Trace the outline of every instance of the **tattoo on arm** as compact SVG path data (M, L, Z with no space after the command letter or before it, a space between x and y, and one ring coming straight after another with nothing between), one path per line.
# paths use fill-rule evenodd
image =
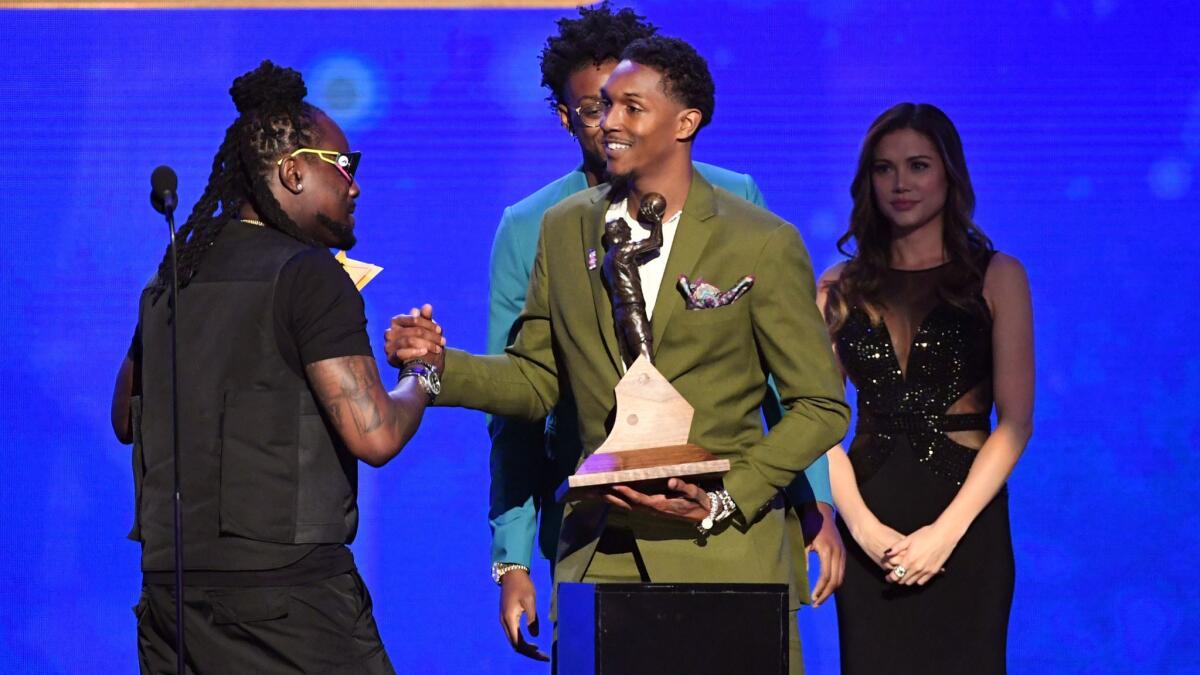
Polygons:
M364 436L384 426L395 426L396 414L382 386L373 358L364 356L350 356L323 360L306 366L308 377L318 398L339 430L346 433L350 424L360 436Z

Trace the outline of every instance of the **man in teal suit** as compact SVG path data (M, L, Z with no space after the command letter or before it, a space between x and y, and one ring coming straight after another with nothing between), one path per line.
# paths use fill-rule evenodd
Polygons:
M511 341L517 317L524 305L542 217L547 210L565 198L606 181L606 159L599 125L603 111L599 90L616 65L623 49L635 40L655 34L656 29L628 8L613 13L605 3L594 8L580 8L580 19L560 19L558 35L549 38L541 56L543 83L550 91L549 100L565 130L578 140L583 158L582 165L506 209L496 233L490 264L490 301L488 353L500 354ZM554 563L563 507L553 499L553 490L576 469L581 450L573 402L564 398L545 422L535 423L496 417L489 424L492 438L489 524L492 531L493 576L501 585L501 620L513 648L528 657L545 659L535 646L526 642L519 628L522 613L536 621L535 587L529 575L535 538L544 557ZM794 503L802 507L812 549L819 553L821 578L812 594L814 606L827 598L840 582L844 549L833 525L827 461L821 456L788 491ZM695 161L695 168L707 181L757 205L765 203L752 177ZM769 424L779 419L781 410L776 399L763 404Z

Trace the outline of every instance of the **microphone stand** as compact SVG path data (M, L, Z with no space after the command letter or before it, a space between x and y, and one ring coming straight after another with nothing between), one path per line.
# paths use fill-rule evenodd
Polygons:
M164 215L168 226L171 276L168 317L171 337L170 360L173 475L173 513L174 583L176 618L176 675L185 675L186 650L183 605L184 599L183 544L180 457L180 445L178 387L178 334L177 327L179 315L178 300L179 295L178 258L174 212L177 202L176 190L177 176L168 166L161 166L155 169L151 177L151 204L156 210Z
M173 443L173 511L175 587L177 658L177 675L185 675L186 654L183 604L184 600L182 519L179 424L178 382L177 373L178 347L177 327L179 314L178 299L179 292L178 273L178 259L176 241L176 231L172 208L165 213L170 235L171 263L170 318L171 348L171 392Z

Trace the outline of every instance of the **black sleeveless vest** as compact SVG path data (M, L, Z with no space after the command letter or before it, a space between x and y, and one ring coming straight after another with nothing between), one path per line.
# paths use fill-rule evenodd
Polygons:
M295 562L318 544L350 543L357 531L357 463L325 421L305 379L296 374L279 354L274 327L274 293L279 272L305 245L270 228L256 228L248 233L235 222L229 224L208 253L194 279L180 292L178 382L185 569L222 571L274 569ZM143 542L143 571L173 570L173 480L170 357L169 293L154 302L148 290L143 292L139 313L142 339L142 394L133 401L136 520L129 538Z

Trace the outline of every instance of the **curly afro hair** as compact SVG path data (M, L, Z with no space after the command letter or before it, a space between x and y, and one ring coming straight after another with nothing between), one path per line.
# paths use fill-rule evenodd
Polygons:
M635 41L655 34L658 29L628 7L614 13L606 0L592 7L579 7L579 19L564 18L557 21L558 35L548 38L540 56L542 85L551 91L546 100L555 110L565 97L565 86L570 76L587 65L598 65L611 60L619 60L623 50Z
M698 109L703 116L696 133L711 122L715 108L715 86L705 59L690 45L681 39L659 36L653 36L635 41L623 51L620 58L655 69L662 74L662 85L666 94L689 108Z

